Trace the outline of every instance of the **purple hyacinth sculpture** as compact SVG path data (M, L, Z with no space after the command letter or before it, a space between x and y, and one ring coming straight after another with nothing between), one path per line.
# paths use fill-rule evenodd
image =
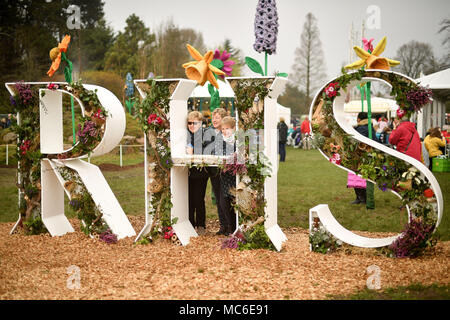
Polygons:
M276 4L275 0L259 0L258 2L254 25L255 29L255 34L256 40L254 45L254 49L259 53L264 52L270 55L276 52L276 46L278 30L278 16L277 11Z

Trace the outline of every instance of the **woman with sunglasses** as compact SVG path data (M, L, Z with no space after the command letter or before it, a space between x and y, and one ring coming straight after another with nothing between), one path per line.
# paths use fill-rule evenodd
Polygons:
M205 233L206 221L205 195L207 186L208 174L204 168L193 167L189 169L188 185L189 211L189 219L191 223L196 229L198 234L201 235ZM187 141L186 154L203 154L203 150L205 146L203 139L204 129L202 126L203 118L203 114L197 111L193 111L188 114L187 123Z

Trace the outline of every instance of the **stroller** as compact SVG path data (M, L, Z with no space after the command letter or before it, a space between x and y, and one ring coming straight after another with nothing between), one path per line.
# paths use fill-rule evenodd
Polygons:
M296 148L301 148L303 144L300 130L297 130L293 132L291 136L293 139L294 143L293 147Z

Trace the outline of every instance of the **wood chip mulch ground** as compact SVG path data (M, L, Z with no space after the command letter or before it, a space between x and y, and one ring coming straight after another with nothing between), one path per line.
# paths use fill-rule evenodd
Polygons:
M218 228L217 221L209 222L206 235L192 239L187 247L176 246L167 240L147 245L134 245L134 238L123 239L116 244L108 244L86 236L79 230L79 221L75 219L71 221L76 232L60 237L53 237L49 235L27 236L20 234L9 235L13 223L0 223L0 299L149 299L153 300L220 299L253 299L257 300L308 299L326 299L327 295L348 294L366 288L366 282L370 275L366 270L371 264L380 267L381 289L418 283L425 285L435 283L450 284L450 242L440 242L431 252L417 259L395 259L376 254L374 250L366 250L350 247L335 253L326 255L309 252L308 231L300 228L283 229L288 239L280 253L264 250L240 251L220 248L222 236L214 235ZM80 271L80 289L72 288L74 276L67 271L69 266L77 266ZM144 224L144 217L129 216L130 220L138 234Z

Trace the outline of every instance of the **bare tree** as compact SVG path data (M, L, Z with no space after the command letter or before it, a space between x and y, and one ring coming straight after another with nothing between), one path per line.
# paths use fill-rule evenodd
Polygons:
M298 84L300 90L303 90L306 94L307 99L310 99L311 93L315 90L325 81L326 73L325 62L320 37L320 33L317 24L317 20L311 12L306 15L306 21L304 24L301 36L301 44L295 51L295 62L292 68L293 70L292 74L294 82Z
M441 27L440 30L437 32L440 33L446 31L445 38L442 43L443 44L445 44L450 43L450 19L445 19L440 23Z
M442 41L442 45L446 47L448 50L447 49L447 53L442 59L445 64L446 67L449 67L450 61L449 63L450 57L450 19L445 19L440 23L441 27L438 32L439 33L443 33L444 35L444 40Z
M436 71L436 69L439 69L439 63L436 59L433 52L432 48L430 44L416 41L414 40L402 45L397 51L395 59L402 63L394 69L414 79L419 78L422 72L425 74Z
M190 44L202 54L206 52L205 46L202 34L192 29L185 28L181 29L173 23L173 22L170 18L168 21L160 25L157 32L157 43L152 52L151 67L153 73L166 78L175 77L184 77L184 70L181 65L184 63L193 60L186 47L186 44Z

